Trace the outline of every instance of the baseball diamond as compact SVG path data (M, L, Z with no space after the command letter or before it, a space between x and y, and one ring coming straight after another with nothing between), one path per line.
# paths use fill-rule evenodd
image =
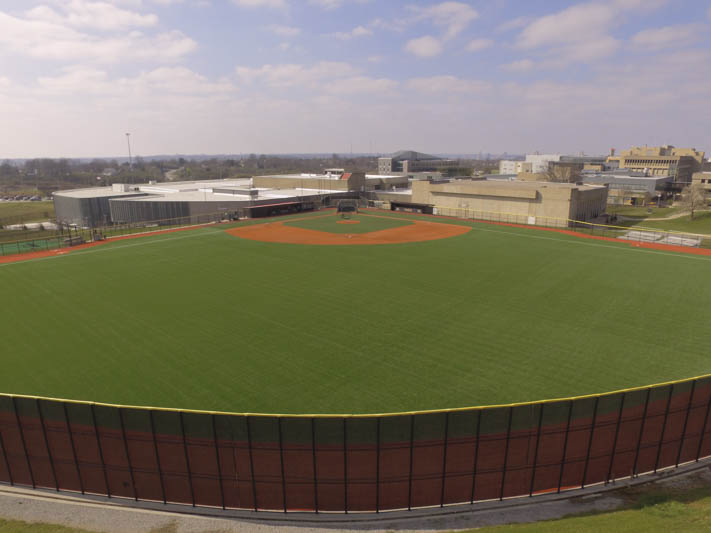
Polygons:
M569 232L363 209L345 221L334 211L206 226L4 258L0 279L17 311L0 322L3 344L14 349L5 356L0 386L0 480L11 483L147 500L241 509L292 511L376 511L441 505L561 491L679 465L711 455L711 382L704 348L711 340L703 315L711 289L698 281L710 267L711 257L661 245L647 246ZM678 336L658 336L658 324L674 319Z

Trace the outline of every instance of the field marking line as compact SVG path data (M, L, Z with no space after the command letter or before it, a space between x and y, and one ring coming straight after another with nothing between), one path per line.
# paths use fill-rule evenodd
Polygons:
M711 261L711 256L695 255L690 253L678 252L668 252L655 250L648 248L635 246L634 241L622 241L618 244L627 246L607 245L590 242L583 237L578 237L574 235L569 235L573 239L558 238L508 231L497 230L483 227L479 222L483 222L485 226L490 221L483 221L460 219L456 219L453 217L444 217L452 222L462 221L462 224L454 224L470 227L475 231L494 233L526 238L551 241L622 250L637 252L641 252L674 257L680 257L694 259L704 261ZM524 231L539 229L536 227L523 227L519 228L514 226L515 229L520 229ZM393 218L397 219L400 215L391 216L385 215L384 218ZM405 216L404 219L413 221L416 219ZM494 226L500 223L493 222ZM560 233L563 236L568 234ZM415 217L418 215L411 215Z
M119 250L152 244L160 242L166 242L213 235L221 235L223 231L215 231L210 233L192 233L189 235L153 240L149 238L152 236L146 236L146 240L141 242L124 245L106 246L99 246L70 253L60 253L50 256L38 258L31 258L24 260L0 264L0 268L12 265L22 264L60 258L67 257L72 257L80 255L84 255L104 251ZM156 238L161 235L155 235Z
M608 245L589 242L583 239L574 238L569 240L535 235L528 235L521 233L510 232L472 226L472 231L477 231L502 234L518 237L559 242L566 243L628 251L637 252L648 253L673 257L679 257L704 261L711 262L711 257L680 252L669 252L659 251L647 248L634 246L631 242L620 242L620 246Z

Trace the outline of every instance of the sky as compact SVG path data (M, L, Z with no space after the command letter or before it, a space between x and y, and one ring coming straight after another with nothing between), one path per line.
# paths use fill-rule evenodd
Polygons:
M408 148L433 153L533 153L602 154L636 145L672 144L711 152L711 0L594 0L586 2L531 0L426 1L422 0L1 0L0 5L0 159L36 157L106 157L127 155L126 133L130 133L133 154L384 153Z

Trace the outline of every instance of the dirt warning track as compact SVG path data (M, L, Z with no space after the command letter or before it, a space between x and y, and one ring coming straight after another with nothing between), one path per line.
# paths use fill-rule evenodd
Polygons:
M275 222L245 226L227 230L227 233L240 238L256 241L278 243L316 245L361 245L392 244L438 240L464 234L471 231L471 227L425 221L414 220L409 225L366 233L352 234L338 234L300 228L286 225L282 222Z

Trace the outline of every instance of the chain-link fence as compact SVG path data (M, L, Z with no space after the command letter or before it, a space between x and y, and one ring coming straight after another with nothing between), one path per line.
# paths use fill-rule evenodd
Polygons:
M711 376L607 394L536 403L430 412L364 416L265 416L126 407L0 394L0 482L148 501L233 509L322 512L373 512L475 502L563 491L674 467L711 455L709 412L711 405Z
M46 251L74 246L91 241L123 236L208 224L236 218L245 214L219 212L183 217L123 224L91 228L67 227L61 227L57 232L51 232L51 236L40 236L36 238L10 242L0 242L0 256Z
M548 228L557 228L581 234L608 239L629 241L651 245L660 245L705 248L711 248L711 236L689 232L674 231L642 226L636 223L625 226L623 222L617 222L615 218L611 219L614 223L589 222L563 218L543 216L530 216L525 214L493 211L482 211L468 208L433 206L433 215L461 219L475 220L520 226Z

